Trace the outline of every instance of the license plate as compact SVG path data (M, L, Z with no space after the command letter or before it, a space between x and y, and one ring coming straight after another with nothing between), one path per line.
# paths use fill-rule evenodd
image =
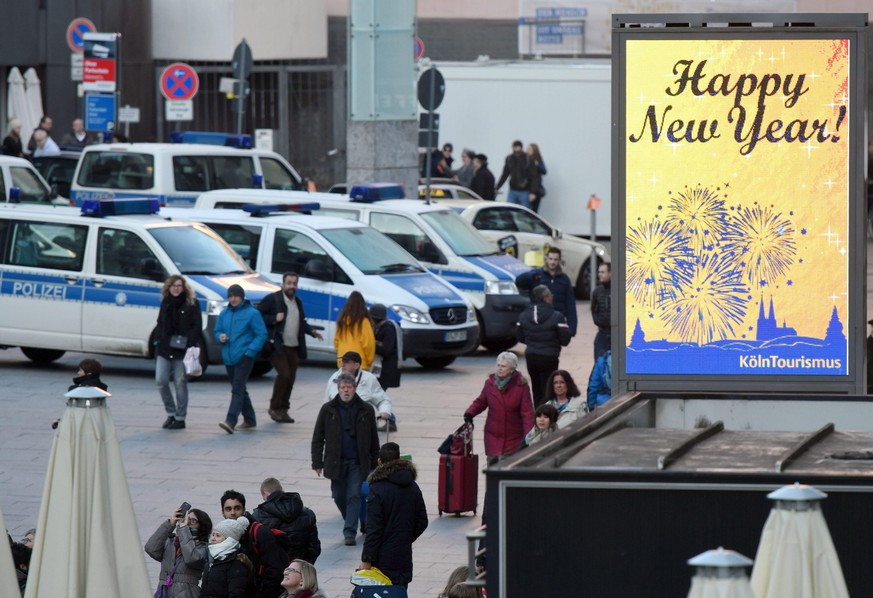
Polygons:
M445 341L448 342L465 341L467 338L467 330L461 330L459 331L450 331L445 334Z

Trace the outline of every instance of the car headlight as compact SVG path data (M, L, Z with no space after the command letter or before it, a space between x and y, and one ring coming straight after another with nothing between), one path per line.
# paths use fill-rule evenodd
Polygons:
M518 290L514 282L508 281L485 281L485 294L502 295L515 295L519 294Z
M207 316L218 316L225 308L229 303L225 300L211 300L207 302Z
M606 251L604 247L595 247L595 252L598 257L602 257L606 255Z
M467 322L477 322L476 314L475 309L471 306L468 305L467 310Z
M431 322L429 315L412 307L403 305L392 305L391 308L394 312L404 320L417 324L430 324Z

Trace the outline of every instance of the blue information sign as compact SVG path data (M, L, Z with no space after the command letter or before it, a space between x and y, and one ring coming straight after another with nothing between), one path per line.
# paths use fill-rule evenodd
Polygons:
M85 129L89 131L95 131L108 132L114 130L116 121L116 99L114 94L85 94Z

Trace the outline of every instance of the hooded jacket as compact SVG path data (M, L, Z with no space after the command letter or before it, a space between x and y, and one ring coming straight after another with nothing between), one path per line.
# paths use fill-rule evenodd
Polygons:
M289 547L288 554L290 559L302 559L314 565L321 552L321 546L318 533L315 513L305 506L299 494L294 492L273 492L266 500L253 511L252 515L255 520L269 527L283 531L287 535Z
M571 337L569 328L563 315L552 307L549 303L541 302L527 307L519 317L517 324L517 337L518 341L527 345L526 354L552 358L556 358L560 355L561 347L569 344Z
M244 356L254 359L259 353L267 338L267 330L260 312L247 300L243 300L237 307L229 306L222 311L215 326L214 335L216 343L221 344L220 337L222 333L228 335L228 340L222 345L222 357L224 365L237 365Z
M369 492L367 498L367 530L361 560L379 568L396 585L407 586L413 578L412 544L424 531L428 525L426 508L421 491L416 482L417 472L412 462L400 459L379 465L369 477Z

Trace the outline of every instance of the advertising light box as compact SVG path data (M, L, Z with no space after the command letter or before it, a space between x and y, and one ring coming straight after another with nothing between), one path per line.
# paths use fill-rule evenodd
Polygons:
M853 161L863 145L863 76L855 63L860 38L852 32L750 28L741 31L695 28L679 33L649 30L621 34L618 92L618 172L614 172L623 207L617 238L622 238L622 270L612 276L624 286L624 297L613 296L613 306L623 309L620 321L623 374L629 379L675 380L674 389L706 379L729 381L712 388L731 387L730 380L820 378L845 392L859 376L853 343L864 326L862 280L854 280L864 261L858 249L858 202L863 202L863 172Z

